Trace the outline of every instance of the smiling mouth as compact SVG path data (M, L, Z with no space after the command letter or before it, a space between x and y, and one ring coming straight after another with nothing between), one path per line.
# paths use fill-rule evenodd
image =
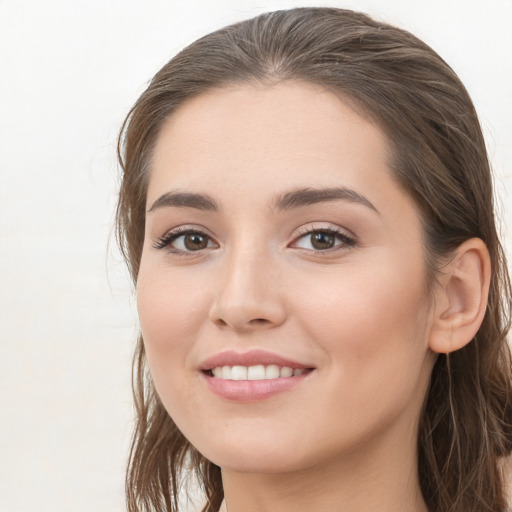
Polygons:
M207 359L200 365L199 369L207 388L222 399L232 403L248 404L265 401L279 395L290 392L310 377L316 368L308 365L271 352L256 349L241 353L233 350L221 352Z
M240 365L226 366L218 366L204 372L209 376L218 379L237 381L247 381L272 380L282 378L290 378L299 376L311 372L314 368L293 368L286 366L280 366L273 364L268 365L260 365L244 366Z

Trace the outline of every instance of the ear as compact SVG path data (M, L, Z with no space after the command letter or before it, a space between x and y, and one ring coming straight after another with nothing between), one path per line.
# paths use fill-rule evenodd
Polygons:
M491 268L489 253L482 239L472 238L460 245L442 270L438 279L439 283L435 291L435 302L433 308L434 317L429 340L430 349L438 353L450 353L463 347L474 338L483 320L485 314L490 283Z

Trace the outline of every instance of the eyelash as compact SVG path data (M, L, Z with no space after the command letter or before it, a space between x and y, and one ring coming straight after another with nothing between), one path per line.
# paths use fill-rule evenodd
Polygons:
M314 234L323 234L329 236L334 236L340 243L331 248L323 249L301 249L305 251L319 253L328 253L344 249L348 249L356 246L357 242L354 236L347 234L347 232L335 227L321 227L312 229L310 227L306 228L298 228L298 235L293 242L295 244L300 240L308 236L312 236Z
M308 236L320 233L337 238L341 243L331 248L323 249L306 249L302 248L302 250L309 252L325 253L340 250L340 248L348 249L357 245L355 237L349 235L345 232L337 228L331 227L326 228L319 228L315 229L307 228L298 228L298 236L294 238L292 244L296 244L300 240ZM205 237L209 240L213 239L203 231L197 229L185 228L179 227L167 233L154 242L153 247L160 250L166 248L173 254L180 256L187 256L192 255L196 252L201 252L201 249L196 251L184 251L180 249L173 248L171 244L181 237L188 235L199 235Z
M161 249L168 248L168 252L178 255L190 255L194 253L200 251L184 251L180 249L173 248L171 244L179 238L188 235L199 235L205 237L209 240L212 238L204 232L198 229L186 228L179 227L167 233L162 237L157 240L152 246L157 249Z

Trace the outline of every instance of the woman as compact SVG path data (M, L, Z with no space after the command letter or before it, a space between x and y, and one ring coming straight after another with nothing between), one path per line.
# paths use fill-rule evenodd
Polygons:
M204 511L353 511L506 511L504 462L512 449L512 371L506 336L509 324L510 284L494 222L492 184L484 142L472 103L456 75L436 53L409 33L347 10L312 8L271 13L222 29L195 42L163 67L129 113L120 140L120 160L124 171L118 208L118 233L136 286L141 329L133 370L137 420L127 477L129 511L178 510L180 487L188 467L196 472L207 496Z

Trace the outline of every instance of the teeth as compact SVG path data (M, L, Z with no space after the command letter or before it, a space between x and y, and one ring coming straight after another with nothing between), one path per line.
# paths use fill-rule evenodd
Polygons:
M276 365L257 365L248 367L239 365L231 366L216 367L212 369L213 377L220 378L226 380L259 380L283 378L287 378L300 375L304 373L305 369L293 369L290 367L280 367Z
M278 366L276 365L270 365L266 367L265 371L265 375L266 379L275 379L279 377L280 375L280 370Z
M247 375L248 371L247 367L243 366L233 366L231 370L231 379L234 380L247 380Z
M258 365L256 366L252 366L248 367L247 372L247 379L250 380L261 380L265 379L266 375L265 367L262 365Z
M223 366L225 367L222 367L222 378L225 379L231 379L231 367L227 366Z
M292 377L293 375L293 369L289 367L282 367L280 371L280 377Z

